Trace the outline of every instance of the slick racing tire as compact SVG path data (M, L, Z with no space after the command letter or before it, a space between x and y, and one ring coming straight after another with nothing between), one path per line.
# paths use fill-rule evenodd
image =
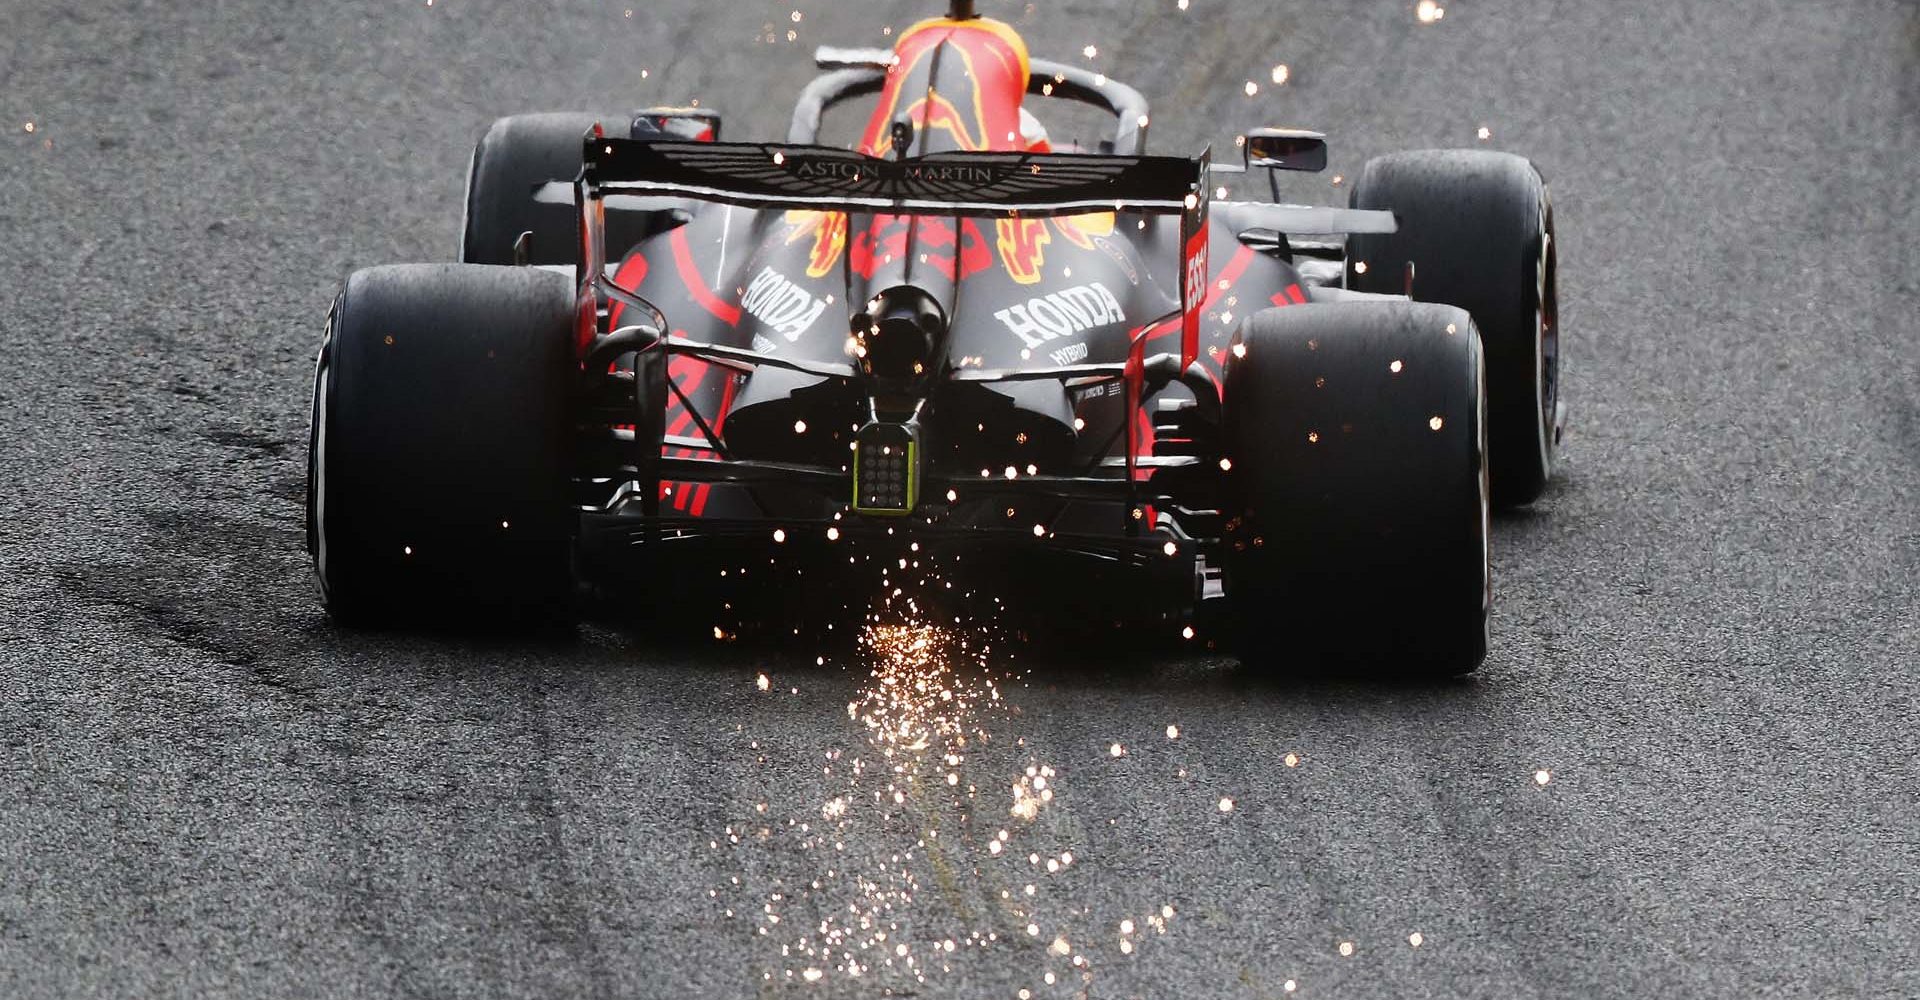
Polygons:
M1483 150L1428 150L1382 156L1367 162L1350 194L1351 207L1392 211L1400 221L1396 234L1357 234L1348 239L1348 287L1361 291L1400 294L1407 291L1407 263L1413 262L1412 298L1455 305L1470 312L1481 330L1487 359L1493 501L1502 508L1527 504L1541 496L1555 468L1560 427L1560 368L1556 252L1551 205L1542 177L1528 160L1511 154Z
M383 266L353 273L332 308L317 365L309 459L308 544L326 607L342 623L365 626L503 624L550 625L567 619L572 595L571 549L576 520L569 503L573 296L568 278L536 269L440 264Z
M570 195L559 202L536 201L537 190L553 180L571 184L582 168L584 137L596 123L603 123L610 132L626 123L625 117L565 112L507 116L494 121L478 142L471 161L462 230L461 261L478 264L515 264L514 245L522 233L532 232L526 264L569 265L578 257L578 220Z
M1242 661L1259 669L1307 667L1381 675L1446 677L1474 671L1487 651L1490 598L1484 366L1480 338L1468 313L1453 307L1404 301L1300 305L1263 311L1246 320L1226 367L1222 421L1227 458L1224 576L1229 638Z

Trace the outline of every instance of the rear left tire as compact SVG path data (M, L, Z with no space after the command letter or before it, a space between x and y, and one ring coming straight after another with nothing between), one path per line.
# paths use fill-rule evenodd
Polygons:
M571 547L576 521L569 499L573 298L568 278L534 269L441 264L382 266L353 273L333 306L318 361L309 457L308 544L324 601L334 618L351 625L388 626L429 622L455 625L548 624L567 619L572 595Z

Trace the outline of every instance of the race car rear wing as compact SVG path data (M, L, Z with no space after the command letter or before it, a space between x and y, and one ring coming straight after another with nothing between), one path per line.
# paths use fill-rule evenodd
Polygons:
M1182 368L1192 364L1198 353L1199 314L1208 274L1207 235L1209 152L1196 158L1007 152L959 152L891 159L825 146L760 143L659 142L611 138L591 133L585 137L583 171L575 183L575 199L582 212L580 287L584 299L596 284L605 286L604 199L610 195L671 195L756 208L1002 217L1063 215L1107 211L1181 215Z

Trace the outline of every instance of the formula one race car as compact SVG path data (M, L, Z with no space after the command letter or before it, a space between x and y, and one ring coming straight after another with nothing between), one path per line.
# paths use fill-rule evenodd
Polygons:
M1148 106L1133 88L1075 67L1032 58L1016 31L955 1L948 15L912 26L891 50L820 50L821 75L801 93L786 143L720 143L721 119L705 109L652 109L621 117L549 113L501 118L482 136L472 160L460 263L375 267L351 274L330 313L317 367L310 463L309 542L327 608L342 622L393 623L429 616L566 615L577 585L666 574L700 542L745 544L800 560L805 545L886 535L1004 555L1009 565L1068 560L1082 580L1203 621L1246 662L1321 661L1445 675L1473 670L1486 655L1490 601L1488 508L1537 498L1552 471L1559 433L1553 220L1542 178L1526 159L1482 150L1389 155L1366 164L1344 209L1226 200L1211 174L1323 169L1325 138L1307 130L1259 128L1242 137L1243 164L1145 155ZM1090 103L1114 114L1114 135L1093 149L1055 149L1025 96ZM841 101L877 95L877 107L854 150L817 144L822 112Z

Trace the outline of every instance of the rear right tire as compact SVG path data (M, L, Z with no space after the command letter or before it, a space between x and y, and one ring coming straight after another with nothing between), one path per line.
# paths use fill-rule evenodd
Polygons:
M1264 668L1316 667L1381 674L1451 676L1474 671L1487 652L1490 599L1484 364L1479 336L1470 316L1458 308L1407 301L1300 305L1263 311L1246 321L1226 368L1223 412L1229 517L1223 570L1231 639L1242 661Z

